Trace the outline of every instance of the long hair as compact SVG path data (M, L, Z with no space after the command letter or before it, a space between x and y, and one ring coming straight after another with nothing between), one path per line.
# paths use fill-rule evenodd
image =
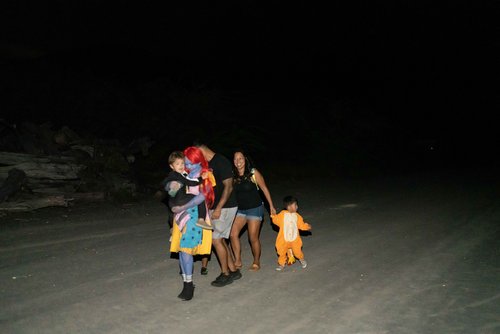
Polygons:
M207 172L212 172L208 165L208 163L204 157L201 150L198 147L190 146L184 150L184 155L194 164L200 163L202 169L200 173ZM205 197L205 200L208 208L211 208L214 202L215 197L211 181L207 177L200 185L200 189Z
M246 154L244 150L240 149L234 151L234 153L241 153L243 156L245 160L245 166L243 175L239 175L239 173L236 167L233 162L232 170L233 168L233 179L234 183L240 183L245 180L251 178L252 174L252 170L254 169L254 165L251 158Z

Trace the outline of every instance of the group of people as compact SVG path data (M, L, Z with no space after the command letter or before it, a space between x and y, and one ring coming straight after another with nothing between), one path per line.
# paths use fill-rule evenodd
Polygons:
M198 255L202 257L201 275L207 275L209 256L213 247L219 263L221 272L211 284L216 287L222 287L242 277L242 261L240 235L242 230L247 227L253 258L249 271L260 271L261 244L259 236L264 215L264 204L260 195L260 190L268 203L272 221L279 229L275 244L278 257L278 266L275 270L283 270L287 262L291 263L297 258L304 269L307 265L302 250L302 242L298 230L310 230L311 226L303 221L302 217L298 214L298 200L291 195L284 198L285 209L277 214L270 193L263 176L252 164L249 158L243 151L239 150L234 153L233 164L224 156L215 152L206 145L201 143L187 148L183 151L172 152L168 158L171 171L163 183L164 189L168 197L168 205L174 216L172 227L170 251L179 254L179 262L184 286L178 297L183 300L191 300L194 294L193 273L194 256Z

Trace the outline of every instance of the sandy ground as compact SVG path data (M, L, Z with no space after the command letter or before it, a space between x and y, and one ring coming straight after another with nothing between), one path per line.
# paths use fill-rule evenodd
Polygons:
M306 179L277 183L267 180L278 206L286 193L294 193L300 200L300 210L305 219L313 225L313 234L303 237L305 255L309 265L305 270L296 264L281 272L275 272L274 232L267 218L263 226L261 237L263 247L262 268L258 273L243 271L243 278L223 288L212 287L210 283L219 273L217 259L212 256L207 277L199 274L200 262L195 263L195 298L190 301L181 301L176 297L182 286L177 260L168 253L168 229L165 207L151 199L127 205L82 205L67 209L52 208L0 218L0 283L0 333L7 333L360 333L500 333L500 183L488 173L439 173L390 177L367 180L332 180L330 184ZM245 233L242 239L245 268L252 261Z

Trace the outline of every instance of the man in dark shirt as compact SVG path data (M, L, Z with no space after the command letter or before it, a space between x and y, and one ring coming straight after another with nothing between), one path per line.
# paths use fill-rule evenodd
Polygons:
M232 166L230 161L222 155L217 154L204 144L194 144L199 148L204 156L213 172L216 183L214 190L215 196L214 203L210 212L211 221L214 228L213 233L213 241L212 243L219 261L221 269L221 274L211 284L214 286L221 287L231 283L235 280L241 278L241 272L235 267L227 241L229 238L231 229L237 210L237 202L234 194L232 191L233 185Z

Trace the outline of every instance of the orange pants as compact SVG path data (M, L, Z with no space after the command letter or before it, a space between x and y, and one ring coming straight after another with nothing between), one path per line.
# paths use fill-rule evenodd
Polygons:
M296 258L300 260L304 259L304 255L302 251L302 241L299 239L292 242L283 243L276 247L278 255L278 264L282 266L286 265L287 253L288 249L292 249L293 254Z

